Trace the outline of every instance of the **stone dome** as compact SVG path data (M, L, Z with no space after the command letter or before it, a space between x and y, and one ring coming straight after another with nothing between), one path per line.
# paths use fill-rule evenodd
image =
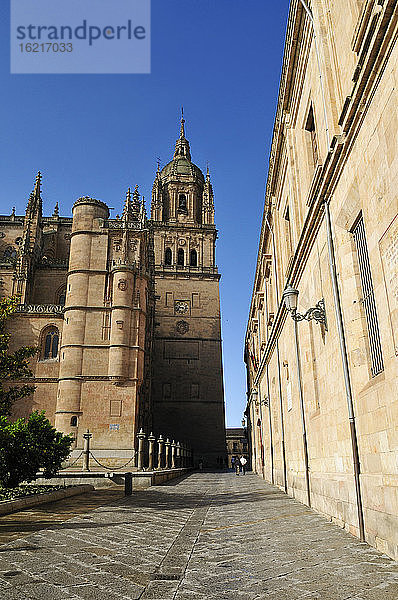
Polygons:
M177 156L164 167L161 172L160 175L162 179L174 175L190 175L204 181L204 176L202 172L199 167L198 167L184 156Z

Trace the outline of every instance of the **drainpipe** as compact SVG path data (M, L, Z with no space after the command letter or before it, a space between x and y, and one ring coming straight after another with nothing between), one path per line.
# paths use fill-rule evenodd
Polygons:
M258 391L259 409L261 425L261 449L262 471L262 475L265 479L265 451L262 428L263 426L263 413L262 406L263 404L261 400L260 388L258 385ZM257 338L258 344L258 348L259 366L261 362L261 346L262 342L261 329L262 322L260 309L258 308L257 312L258 332Z
M360 481L360 467L357 435L353 402L351 382L347 352L346 339L341 304L337 273L335 262L335 254L331 220L329 206L327 200L324 205L330 271L332 283L334 303L344 377L349 420L352 449L355 486L360 540L365 542L365 533L362 501ZM330 140L327 117L326 104L322 75L314 21L312 13L304 0L300 1L308 16L312 25L314 33L314 40L324 112L325 125L328 147L330 147Z
M281 379L281 371L279 347L279 342L277 338L276 343L277 366L278 372L279 405L280 411L281 433L282 461L283 465L284 490L286 494L288 489L287 482L287 471L286 458L285 437L284 426L283 401ZM269 222L267 215L265 213L265 222L271 234L273 265L273 273L275 296L276 306L279 306L279 298L277 276L276 248L274 232Z
M272 413L271 410L271 400L269 380L269 374L268 363L266 363L266 376L267 390L268 408L269 424L270 446L270 459L271 479L271 483L274 484L274 463L273 440ZM268 296L267 285L264 280L264 297L265 307L266 323L268 323ZM268 326L266 326L266 336L268 341L269 337Z
M360 479L360 467L358 446L355 417L352 394L351 382L347 352L346 341L338 281L335 260L334 244L333 241L329 205L327 201L324 204L330 268L332 283L337 326L339 338L345 386L351 437L355 486L357 502L357 508L360 537L361 541L365 541L365 533L361 492Z
M271 479L271 483L274 484L274 463L273 442L273 431L272 424L271 401L270 392L269 379L269 375L268 364L266 364L266 374L267 394L269 423L270 445L270 461Z
M305 475L307 498L307 503L310 508L311 506L310 486L309 475L309 467L308 450L307 437L303 391L301 361L299 344L298 333L298 325L297 321L294 321L294 333L296 357L297 370L300 406L300 409L302 425L303 450L305 471Z

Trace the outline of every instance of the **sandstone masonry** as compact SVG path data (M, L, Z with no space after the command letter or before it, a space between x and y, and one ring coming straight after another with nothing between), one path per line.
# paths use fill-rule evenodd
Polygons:
M253 464L256 472L394 558L398 558L398 295L398 155L397 38L398 10L395 1L320 0L310 2L291 1L278 104L272 144L259 251L245 347L249 398L247 409ZM318 323L313 319L294 322L281 297L288 284L299 291L297 313L303 314L324 300L327 323Z
M156 174L150 219L146 218L145 207L137 188L128 190L121 217L110 219L107 204L89 197L83 197L74 202L72 218L59 216L58 204L50 218L42 215L42 179L39 173L24 216L0 216L0 266L1 296L20 295L21 302L18 314L9 323L14 347L27 344L39 347L39 353L32 361L36 390L33 396L16 403L14 417L24 416L36 409L43 410L60 431L74 434L76 450L83 448L83 435L88 427L93 435L91 447L115 466L131 456L139 428L190 444L197 459L215 467L225 453L225 441L218 273L215 263L215 238L213 194L209 174L205 178L199 168L192 164L182 118L180 135L172 161Z

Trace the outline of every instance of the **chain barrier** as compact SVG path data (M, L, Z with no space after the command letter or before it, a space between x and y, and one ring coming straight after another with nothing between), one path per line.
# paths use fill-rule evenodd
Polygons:
M82 457L83 453L83 450L78 457L71 463L66 466L61 468L60 471L67 469L71 467L75 464L76 464L78 460Z
M124 468L129 464L135 459L135 455L134 455L123 465L119 467L109 467L99 462L96 458L92 453L91 450L89 453L90 455L99 466L101 466L101 467L111 471L119 470Z

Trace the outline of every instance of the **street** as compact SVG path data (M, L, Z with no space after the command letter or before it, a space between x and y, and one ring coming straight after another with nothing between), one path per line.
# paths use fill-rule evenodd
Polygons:
M128 498L106 492L103 506L99 500L85 512L81 499L68 499L79 505L70 519L62 509L62 501L46 506L52 513L52 518L35 524L35 515L13 535L12 522L23 523L20 512L0 519L0 532L6 530L0 550L0 597L4 600L55 600L59 599L116 600L125 599L156 600L285 600L313 599L332 600L396 600L398 596L398 564L350 535L325 519L250 473L238 477L232 473L194 473L183 479L133 494ZM57 520L55 513L58 503L61 513Z

